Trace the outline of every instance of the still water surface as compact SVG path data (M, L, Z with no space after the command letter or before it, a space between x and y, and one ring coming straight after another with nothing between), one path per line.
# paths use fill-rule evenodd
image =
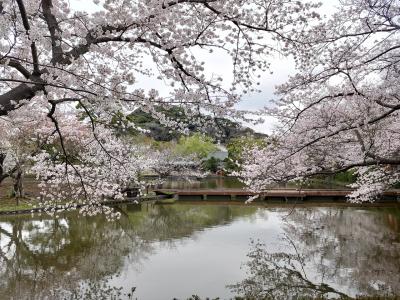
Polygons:
M323 294L328 297L367 295L400 295L400 210L396 208L378 208L372 209L325 207L312 207L284 208L256 206L209 204L189 204L157 205L148 203L137 206L121 206L122 218L115 222L108 222L101 216L87 218L71 213L65 214L56 219L45 216L24 216L0 217L0 299L129 299L131 293L131 299L188 299L191 295L229 299L239 295L260 299L267 296L277 299L296 299L296 295L314 296Z

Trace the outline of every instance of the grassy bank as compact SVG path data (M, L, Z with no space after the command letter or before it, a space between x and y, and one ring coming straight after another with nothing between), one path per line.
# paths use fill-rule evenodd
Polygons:
M37 185L37 182L35 178L30 176L24 177L24 190L28 198L23 198L17 199L13 197L12 192L12 187L13 183L11 179L9 178L3 181L0 185L0 212L22 210L30 209L35 206L29 204L35 204L36 201L31 199L35 199L39 194L39 189Z
M19 199L18 204L18 206L15 198L0 198L0 212L13 211L31 209L32 209L33 206L29 204L32 203L32 200L26 199Z

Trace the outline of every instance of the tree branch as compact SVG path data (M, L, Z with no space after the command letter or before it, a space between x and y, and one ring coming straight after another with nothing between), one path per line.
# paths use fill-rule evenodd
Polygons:
M19 71L24 77L28 79L31 75L29 71L18 61L14 59L2 58L4 59L0 59L0 64L4 64L8 59L8 65Z
M0 95L0 116L5 115L10 111L14 110L18 107L18 103L23 100L29 100L33 98L38 91L43 90L43 84L32 82L34 84L31 86L26 83L22 83L4 94Z
M51 38L52 52L52 57L51 62L54 66L57 63L67 63L63 55L64 55L63 50L61 46L61 30L55 17L51 10L53 7L52 0L42 0L43 15L50 33Z
M24 0L17 0L17 2L20 12L23 24L26 31L26 33L29 37L29 32L30 28L29 24L28 19L23 1ZM34 69L33 74L37 76L40 75L40 71L38 65L38 58L37 49L35 43L36 42L32 42L30 48L31 46L31 51Z

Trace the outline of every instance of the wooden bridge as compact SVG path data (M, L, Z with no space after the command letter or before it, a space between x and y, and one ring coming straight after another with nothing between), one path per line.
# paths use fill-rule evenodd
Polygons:
M345 196L349 195L353 190L319 189L303 189L299 190L293 189L273 189L259 193L256 193L248 190L240 189L193 189L189 190L167 189L159 189L154 191L158 195L167 195L179 199L182 197L201 197L202 200L209 200L210 197L221 196L230 197L231 200L236 200L239 198L247 198L258 194L260 195L259 200L294 200L299 201L320 199L321 200L345 200ZM400 190L389 190L384 193L383 200L396 201L400 201Z

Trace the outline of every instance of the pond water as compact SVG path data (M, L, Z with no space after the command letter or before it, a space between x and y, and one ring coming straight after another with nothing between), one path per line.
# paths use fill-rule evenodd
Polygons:
M312 297L323 294L328 297L367 295L400 295L400 209L394 207L367 209L351 207L273 207L263 206L179 203L171 205L146 204L121 207L122 217L119 221L107 222L102 216L92 217L81 217L74 213L61 214L58 219L45 216L15 216L0 217L0 299L186 299L193 296L228 299L238 296L246 296L250 299L261 299L268 296L272 299L295 299L299 295Z

